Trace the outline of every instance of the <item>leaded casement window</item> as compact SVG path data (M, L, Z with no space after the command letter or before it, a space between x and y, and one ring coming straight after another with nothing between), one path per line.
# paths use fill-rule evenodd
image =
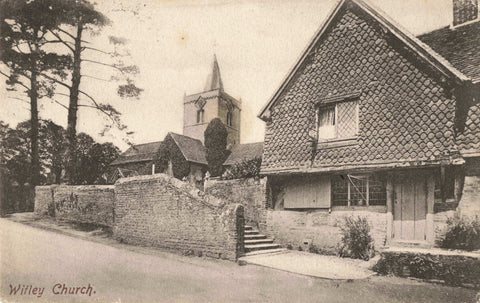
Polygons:
M332 178L331 188L332 198L332 206L372 206L377 205L382 206L386 205L386 184L381 177L374 175L351 175L348 174L344 175L339 175Z
M204 121L204 109L199 109L197 112L197 123L203 123Z
M320 105L318 108L318 136L319 142L327 140L335 140L348 139L356 137L358 133L358 106L357 101L350 101L346 102L339 102L332 104Z
M457 173L456 169L452 167L444 167L435 175L435 179L434 196L435 201L447 202L451 202L455 200L455 181Z

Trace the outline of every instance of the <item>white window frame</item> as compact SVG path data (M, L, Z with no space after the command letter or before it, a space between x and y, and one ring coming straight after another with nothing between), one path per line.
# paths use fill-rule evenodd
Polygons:
M327 105L319 107L316 117L317 117L317 138L320 140L324 141L333 140L337 139L336 135L337 133L337 116L338 118L337 108L336 104L327 104ZM333 137L322 137L320 134L320 127L321 129L320 122L320 116L321 112L332 108L333 108L333 116L334 114L333 121L334 121L333 128L334 128L333 133Z
M319 143L333 141L338 141L349 140L357 138L359 130L359 104L358 99L354 100L344 100L340 102L333 102L329 103L321 104L317 107L316 116L316 133L317 139ZM339 119L338 114L338 104L344 102L355 102L356 126L356 135L349 137L338 137L338 123ZM322 109L331 107L332 105L334 108L334 122L335 120L334 129L334 133L335 133L333 138L322 138L320 134L319 116Z

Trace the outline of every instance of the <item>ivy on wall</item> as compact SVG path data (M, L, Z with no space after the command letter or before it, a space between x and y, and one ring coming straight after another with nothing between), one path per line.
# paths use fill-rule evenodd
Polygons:
M252 159L245 159L232 165L229 169L226 170L222 176L222 179L227 180L231 179L254 178L258 178L260 175L260 169L262 161L262 157L256 157Z
M155 169L155 173L167 172L170 161L171 162L173 174L174 177L181 180L189 175L190 171L190 165L188 161L184 158L182 153L170 134L168 134L163 141L160 146L154 159Z

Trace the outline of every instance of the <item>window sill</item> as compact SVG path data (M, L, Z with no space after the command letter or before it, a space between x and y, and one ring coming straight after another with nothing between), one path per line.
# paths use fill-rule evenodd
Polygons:
M332 207L332 211L365 211L381 213L386 213L387 211L387 207L385 206L374 205L370 206L334 206Z
M359 137L352 137L350 138L330 139L319 139L317 146L318 149L325 149L339 147L349 146L358 144L357 139Z

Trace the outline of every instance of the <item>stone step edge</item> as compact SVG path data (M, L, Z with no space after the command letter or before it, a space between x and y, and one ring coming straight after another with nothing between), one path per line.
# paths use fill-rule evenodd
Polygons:
M265 235L257 234L259 235L246 235L244 236L244 240L262 239L266 239L268 237Z
M244 254L240 259L244 257L267 254L279 254L288 252L289 251L285 248L276 248L278 249L273 249L261 250L249 252L244 253Z
M281 247L277 244L272 243L270 244L259 244L245 245L245 250L250 249L261 249L276 248Z
M264 239L247 239L249 240L245 239L244 242L244 244L252 244L265 243L270 242L268 243L273 243L274 240L270 238L266 238Z

